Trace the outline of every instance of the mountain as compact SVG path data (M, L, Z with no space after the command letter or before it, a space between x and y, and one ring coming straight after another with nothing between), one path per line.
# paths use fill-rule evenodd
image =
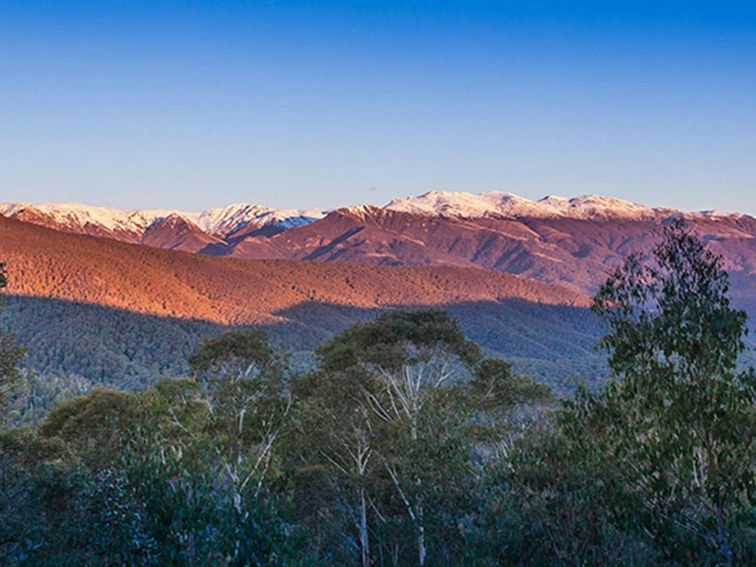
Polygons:
M21 203L1 203L0 215L66 232L116 239L121 241L195 252L201 252L204 248L200 243L206 246L223 242L238 233L245 234L264 228L273 229L269 234L292 227L305 225L323 216L324 212L318 209L282 210L242 203L200 212L187 212L175 210L130 210L74 204L43 203L36 205ZM191 232L193 236L187 239L187 232ZM155 237L156 231L160 235L159 239Z
M417 196L392 200L384 209L426 215L438 215L467 218L477 218L489 216L507 218L564 218L601 220L612 219L629 219L640 220L673 213L671 209L655 209L620 199L595 195L587 195L570 199L557 196L548 196L536 201L529 200L510 193L496 192L484 192L477 195L463 192L433 191Z
M176 213L171 213L146 227L141 235L140 243L152 247L179 250L190 252L200 252L212 245L217 245L224 243L222 239L202 230L199 226Z
M395 204L392 208L354 207L334 211L320 221L271 236L254 236L240 241L225 250L224 254L244 258L296 258L323 261L343 261L383 265L420 265L474 267L513 274L544 282L565 285L589 294L593 294L610 272L630 253L650 251L659 239L662 225L682 213L624 208L610 212L595 207L589 216L586 207L571 210L571 214L512 217L489 214L482 216L452 215L447 202L439 209L445 212L421 211L404 203L399 207ZM690 227L713 251L722 255L732 278L732 293L738 305L756 316L756 219L746 215L705 214L684 214ZM464 211L479 214L476 209L467 207Z
M185 371L184 356L204 337L230 326L260 325L268 329L280 346L304 353L353 322L369 319L387 308L441 307L458 318L468 333L492 353L513 359L520 371L557 381L576 374L598 379L602 370L599 354L591 350L601 330L588 308L590 298L573 290L485 270L449 267L394 267L296 261L256 261L203 256L66 233L0 217L0 257L8 265L10 303L6 311L7 323L29 345L32 365L44 372L74 372L95 380L117 383L134 378L142 381Z
M711 249L722 255L732 276L733 294L739 306L756 315L756 219L747 215L708 211L692 213L650 207L610 197L590 195L569 199L551 196L535 201L507 193L491 192L477 194L437 191L394 200L383 207L363 205L339 209L326 214L321 210L279 211L255 205L234 205L197 214L163 211L122 211L75 205L3 205L0 214L68 232L83 233L164 248L249 259L300 259L382 265L473 267L518 275L543 282L564 285L591 295L628 253L649 251L658 239L661 225L673 218L682 216Z
M90 303L156 315L203 319L224 324L248 324L279 320L281 312L295 305L310 301L361 308L377 308L398 305L442 305L463 301L495 301L515 299L552 305L589 306L589 298L579 292L494 272L474 269L426 267L389 267L290 261L253 261L188 254L131 245L115 241L61 233L31 224L0 218L0 257L8 265L9 293Z

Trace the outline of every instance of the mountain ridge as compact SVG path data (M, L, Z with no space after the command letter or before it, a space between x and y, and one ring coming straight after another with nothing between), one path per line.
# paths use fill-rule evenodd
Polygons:
M239 203L197 212L189 212L176 209L140 209L131 210L74 203L60 203L46 202L35 204L16 202L0 203L0 215L82 234L103 235L111 234L114 238L128 240L122 235L143 233L155 224L177 216L195 225L210 236L226 238L251 225L256 228L272 225L285 229L303 226L321 219L335 211L342 210L352 213L377 209L390 210L428 216L443 216L465 218L566 218L592 220L623 219L638 220L677 215L690 218L717 218L750 216L740 213L725 213L718 211L687 212L669 208L650 207L622 199L593 194L569 198L551 195L533 201L508 192L488 191L477 194L448 191L430 191L419 195L393 199L383 207L370 204L347 206L332 210L315 208L303 209L276 209L257 204Z
M271 225L287 228L306 224L324 216L324 211L317 209L275 209L259 205L240 203L198 212L188 212L175 209L158 209L130 210L73 203L45 203L35 204L9 202L0 204L0 215L69 232L109 237L130 242L139 242L145 232L157 225L178 217L195 226L210 237L226 237L243 228L251 225L259 228Z
M590 299L579 292L514 276L477 269L437 267L395 267L281 260L252 260L214 257L147 247L84 235L67 234L11 219L0 218L0 257L8 264L9 294L53 298L128 309L155 315L183 316L227 324L252 324L294 304L314 300L328 303L371 308L398 305L442 305L456 301L498 300L504 298L516 298L539 303L588 307Z
M629 253L649 251L659 239L661 226L673 218L682 217L713 251L722 255L733 280L733 294L739 305L756 314L756 219L748 215L711 212L688 213L669 209L656 209L611 197L585 196L569 199L552 196L532 201L506 193L491 192L476 194L437 191L391 201L387 206L359 205L327 212L279 211L245 203L192 214L166 211L118 212L116 220L131 219L139 230L130 230L121 222L88 222L104 212L97 209L87 216L73 205L74 217L66 216L66 206L56 215L19 205L0 205L0 214L65 232L81 233L128 242L207 255L252 259L303 260L398 266L438 266L476 268L512 274L547 283L563 285L592 295L610 272ZM73 224L59 225L60 218Z

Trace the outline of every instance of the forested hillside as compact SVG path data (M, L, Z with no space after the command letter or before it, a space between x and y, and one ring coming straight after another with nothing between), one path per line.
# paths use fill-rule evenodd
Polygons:
M692 213L646 206L596 194L569 199L552 196L533 201L505 193L492 192L475 195L467 193L435 191L415 197L396 199L384 207L364 205L341 208L324 215L301 216L302 211L273 211L253 205L237 205L201 213L182 213L178 211L124 211L83 205L47 204L39 208L23 205L0 205L0 214L67 232L92 235L163 248L213 255L253 259L302 260L400 266L451 266L483 269L523 276L536 281L564 285L592 295L611 271L629 254L648 250L661 234L663 227L678 218L684 218L692 231L725 260L724 266L731 275L731 295L741 308L756 314L756 219L748 214L709 212Z
M185 358L201 341L228 329L242 329L246 327L227 326L209 321L145 315L124 310L58 300L24 297L10 297L1 320L32 348L25 364L45 375L77 374L95 382L128 389L146 386L161 377L184 376L188 370ZM550 385L561 393L574 392L579 377L592 387L601 383L606 373L606 364L594 348L600 335L600 323L587 309L534 304L526 301L512 301L451 304L445 307L489 354L509 358L517 370ZM261 325L270 335L273 343L292 356L292 361L298 368L308 367L312 362L312 351L321 343L354 322L373 319L386 309L363 309L311 302L287 309L281 322Z
M8 263L10 299L5 321L33 348L27 363L44 373L75 373L95 381L110 384L144 385L161 376L177 376L187 371L184 358L200 341L227 326L263 325L278 346L295 354L295 360L305 363L316 346L353 322L369 320L388 308L443 306L459 320L463 328L490 353L511 358L518 370L551 383L561 391L574 389L573 375L594 383L604 374L600 357L592 349L601 331L597 319L588 311L589 299L580 293L560 287L481 270L443 267L388 267L294 261L253 261L208 257L149 248L85 236L59 233L39 226L0 218L0 254Z

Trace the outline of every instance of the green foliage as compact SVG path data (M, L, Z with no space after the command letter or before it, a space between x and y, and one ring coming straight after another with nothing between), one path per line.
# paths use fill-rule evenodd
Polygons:
M599 469L587 466L569 440L550 424L543 424L529 430L512 444L505 456L486 469L479 496L487 502L470 527L474 564L495 566L502 565L607 565L639 566L666 564L640 527L641 517L645 514L642 501L624 486L611 469Z
M7 409L7 420L10 425L15 427L26 426L37 426L53 408L70 399L85 394L93 388L93 383L77 375L69 375L57 376L53 375L41 376L35 372L27 370L21 372L21 377L8 400Z
M610 384L599 395L580 394L558 420L568 446L567 460L584 470L590 479L615 487L603 496L613 500L602 508L607 512L607 525L615 525L625 533L645 533L653 538L653 548L668 562L732 565L753 560L756 523L752 514L756 495L756 459L753 442L756 437L756 382L753 370L736 371L736 357L744 349L745 315L730 308L726 293L729 286L719 258L706 251L702 244L679 223L669 225L651 263L632 257L607 282L596 297L596 310L607 319L610 331L604 341L612 368L621 380ZM637 501L636 514L620 513L611 502Z
M293 539L282 511L287 507L285 496L272 488L281 484L279 442L291 404L281 385L280 369L272 363L276 360L263 335L225 336L201 348L195 360L205 374L201 383L191 380L163 381L136 397L140 416L122 455L124 468L146 510L153 536L158 543L162 562L171 564L290 565ZM246 371L253 362L259 371L253 373Z
M412 365L430 356L434 350L443 347L467 364L476 362L480 356L479 346L466 339L457 322L444 311L434 310L426 311L393 311L379 317L375 322L354 325L335 339L320 347L317 352L325 370L350 368L364 363L378 366L393 370L404 365Z
M728 296L729 278L722 265L722 259L706 249L701 241L687 231L683 222L678 219L665 228L662 240L655 249L651 259L638 255L631 255L622 267L615 272L600 289L595 299L594 310L608 322L611 331L601 342L609 353L609 365L616 375L641 377L651 374L665 374L679 381L696 381L730 372L735 368L737 357L745 348L743 340L747 333L745 313L731 308Z
M135 497L120 472L106 468L96 473L78 463L61 440L42 438L28 430L12 430L0 435L0 480L4 489L0 494L0 563L7 565L113 565L118 564L155 565L154 543L145 530L143 506Z
M98 387L86 396L74 398L56 407L39 427L39 433L42 437L62 439L73 452L86 464L96 468L106 467L113 460L115 455L126 445L138 420L138 416L135 398L131 395Z
M329 509L346 510L340 521L346 531L362 565L370 565L375 557L386 556L401 564L445 564L463 556L467 538L460 526L475 513L481 502L475 498L479 452L475 450L482 423L495 424L490 430L501 430L506 423L506 409L542 396L544 391L525 379L514 377L506 363L482 359L479 348L465 337L455 320L440 311L391 312L372 323L355 325L318 349L322 371L296 380L292 388L298 400L299 447L307 451L299 460L307 464L308 479L317 473L339 479L336 491L330 483L318 482L323 498L333 499Z
M243 374L248 375L253 372L260 373L269 372L276 363L276 358L269 344L267 335L259 330L243 332L227 332L203 342L196 352L189 357L188 361L195 376L201 375L209 372L217 375L226 376L230 374Z
M536 383L527 378L513 374L511 364L501 359L484 359L477 364L474 376L469 385L472 394L477 400L478 407L491 411L506 408L511 408L519 403L524 403L534 401L546 401L550 399L550 389L544 385Z

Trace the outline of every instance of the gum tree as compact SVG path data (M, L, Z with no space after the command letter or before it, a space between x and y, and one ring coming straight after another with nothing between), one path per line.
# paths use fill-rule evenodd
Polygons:
M635 515L649 519L645 528L668 555L676 558L709 554L709 561L730 565L748 553L747 542L753 540L753 519L748 520L754 501L754 440L756 436L756 382L753 369L738 371L737 358L744 348L746 314L733 308L727 295L729 283L721 258L711 252L678 220L665 227L662 239L650 257L634 254L606 281L595 298L594 310L607 321L609 331L603 342L616 380L598 396L581 396L565 416L565 428L575 447L583 447L582 455L602 460L644 504L645 512Z
M428 527L434 523L437 531L443 531L454 512L438 505L432 518L427 507L454 494L454 479L464 475L468 453L462 429L465 400L465 379L471 377L471 369L481 358L477 344L467 340L455 321L442 311L396 312L386 314L373 323L355 325L319 349L318 353L324 370L351 369L366 376L362 390L362 406L366 409L367 423L375 434L372 449L389 479L414 531L418 565L426 565L428 558Z

